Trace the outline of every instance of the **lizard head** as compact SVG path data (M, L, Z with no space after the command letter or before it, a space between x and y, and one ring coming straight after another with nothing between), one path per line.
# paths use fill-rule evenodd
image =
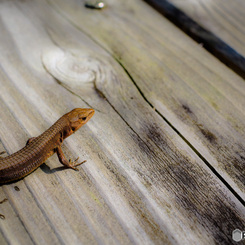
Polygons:
M81 108L76 108L74 109L65 115L68 120L69 120L71 131L72 131L71 134L78 130L81 127L89 121L94 114L95 111L93 109Z

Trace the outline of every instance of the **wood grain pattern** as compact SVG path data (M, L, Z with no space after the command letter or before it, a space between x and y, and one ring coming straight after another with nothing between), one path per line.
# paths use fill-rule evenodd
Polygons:
M211 31L216 35L226 42L232 47L239 53L245 56L245 42L244 44L245 36L244 18L245 14L245 5L244 1L240 0L228 1L229 0L224 1L220 0L208 1L200 0L196 1L190 0L168 0L183 11L197 22L202 26L207 29Z
M86 20L90 20L87 24L81 27L102 45L111 52L130 75L147 102L161 114L177 131L181 133L184 137L228 182L244 200L244 173L243 169L244 135L245 130L244 119L244 109L245 101L244 97L245 85L244 80L236 76L199 47L195 45L193 41L187 39L191 49L186 48L185 43L175 41L183 39L184 35L175 29L167 22L162 23L162 17L144 3L140 5L132 3L111 5L112 11L97 13L96 19L90 18L91 12L86 10L75 1L69 5L64 1L53 1L58 12L65 8L64 16L77 26ZM105 13L115 20L101 32L101 26L97 23L102 22ZM145 21L151 18L155 14L151 22ZM113 31L113 39L108 35ZM126 18L128 25L123 24ZM84 14L76 14L79 10ZM132 17L127 13L133 13ZM129 12L129 5L132 12ZM121 116L125 117L126 112Z
M94 117L84 127L65 142L63 148L66 156L78 156L87 162L77 172L61 168L55 156L51 157L43 166L21 181L0 187L0 197L9 199L0 205L0 213L5 214L5 220L0 220L0 238L4 243L35 244L213 244L232 244L231 233L235 228L243 228L245 224L245 209L241 201L244 197L243 173L239 171L242 161L232 165L226 160L242 153L234 151L239 144L243 150L244 118L244 81L218 62L162 17L141 1L108 1L107 9L97 12L84 8L80 1L13 1L0 2L0 48L0 139L4 148L11 153L21 148L29 137L38 135L66 112L76 107L93 107L96 111ZM241 199L237 198L206 164L210 164L229 184ZM157 25L165 27L162 31L156 32ZM152 23L144 22L151 16ZM200 155L191 148L190 143Z
M166 0L144 0L165 17L173 23L184 32L208 51L223 63L227 65L231 69L244 79L245 79L245 58L240 54L231 46L221 39L218 34L207 28L203 27L199 21L194 21L192 17L182 11L177 7Z

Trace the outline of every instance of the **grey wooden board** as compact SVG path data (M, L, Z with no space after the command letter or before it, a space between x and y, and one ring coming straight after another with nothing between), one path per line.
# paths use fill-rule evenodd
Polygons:
M86 9L80 4L75 1L51 1L57 11L92 38L100 45L110 52L129 74L147 101L152 104L169 123L183 135L186 140L206 159L243 199L245 198L244 179L244 152L245 144L244 137L245 127L244 123L245 89L244 80L237 76L182 33L146 4L140 1L136 2L126 1L108 2L108 8L104 11L94 13L91 9ZM106 22L108 17L114 20ZM128 116L128 110L123 115Z
M199 24L205 28L213 33L228 44L239 53L245 56L245 25L244 27L245 19L245 2L242 0L235 0L231 1L227 0L214 0L210 1L200 0L167 0L184 12Z
M195 54L202 56L201 64L193 65L192 70L187 70L183 63L177 68L178 72L189 73L177 91L174 86L171 95L177 100L184 97L185 85L192 74L200 79L202 72L213 78L216 88L220 93L221 103L217 97L216 102L220 109L219 113L209 106L204 107L209 112L220 116L224 131L230 135L240 129L232 125L226 129L229 120L223 115L225 111L223 104L228 98L233 101L236 106L226 109L242 127L241 119L243 115L235 113L243 101L239 100L244 91L233 88L242 84L241 79L224 67L140 0L136 4L126 0L123 5L108 0L108 8L103 12L96 12L83 8L81 2L57 2L56 6L38 1L2 1L0 7L0 27L2 35L0 37L0 139L7 152L11 153L22 147L28 138L39 134L49 127L57 118L75 107L93 107L96 111L95 115L87 125L65 141L63 148L66 155L88 160L78 172L60 168L56 156L51 157L46 164L19 182L2 186L0 193L1 199L8 198L7 202L0 204L0 213L5 215L5 220L0 220L1 238L5 243L18 244L196 244L231 243L231 232L236 228L244 228L244 207L186 143L145 100L142 95L118 61L127 63L127 69L148 100L153 98L159 111L184 135L183 128L191 135L187 138L197 149L204 148L202 154L207 160L214 159L217 163L214 167L224 175L238 193L245 194L241 182L235 183L232 173L226 172L214 151L209 153L210 145L188 120L188 109L176 105L168 94L173 83L178 81L172 69L171 62L176 66L176 57L168 55L168 67L162 66L164 73L159 73L159 61L156 52L157 48L162 52L174 47L169 44L179 37L187 52L194 52L189 61ZM171 30L170 41L164 45L156 45L155 49L142 50L142 46L148 39L146 35L138 36L141 42L136 43L135 39L128 35L128 30L134 32L139 31L152 33L154 29L146 25L142 29L137 26L137 17L151 15L153 20ZM200 91L187 98L191 100L190 106L202 108L203 95ZM158 100L158 90L170 100ZM207 120L210 128L215 127L206 117L197 115L203 121ZM101 23L104 18L103 30L92 22ZM182 122L177 115L185 115L186 121ZM176 56L184 47L176 46ZM120 7L125 18L121 18L118 12ZM224 138L221 128L217 137ZM130 13L135 13L134 18L130 17ZM206 81L201 79L203 88ZM207 73L208 63L211 71ZM119 28L112 29L112 24ZM108 36L113 30L113 37ZM128 20L134 21L130 26ZM212 68L216 66L214 75ZM19 192L13 187L18 186ZM74 18L75 24L70 22ZM232 85L228 82L232 79Z

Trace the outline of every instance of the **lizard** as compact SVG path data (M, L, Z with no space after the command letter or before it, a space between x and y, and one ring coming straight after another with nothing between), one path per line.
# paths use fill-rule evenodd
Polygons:
M61 145L66 138L78 130L82 126L88 122L94 114L95 111L93 109L81 108L76 108L69 112L64 115L59 119L48 129L40 135L36 137L30 138L27 142L25 147L14 153L6 157L0 157L0 184L18 180L26 176L32 172L45 162L50 156L56 153L61 164L67 167L72 169L77 170L77 166L85 162L77 163L78 157L75 161L67 160L62 150Z

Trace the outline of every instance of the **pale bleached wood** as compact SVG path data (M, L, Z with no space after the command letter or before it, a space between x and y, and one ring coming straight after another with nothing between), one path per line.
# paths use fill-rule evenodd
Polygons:
M245 99L245 81L237 76L195 43L178 30L153 9L143 2L121 1L108 1L108 8L99 12L94 12L83 7L83 5L75 1L68 2L60 0L48 1L78 28L83 30L87 33L114 56L124 67L128 71L147 100L166 118L221 175L243 199L245 195L244 182L244 157L243 153L245 148L244 134L245 130L245 117L244 113ZM123 117L127 117L129 111L125 110ZM79 23L87 23L82 25Z
M14 199L13 204L21 215L20 219L28 228L28 232L33 238L36 244L55 244L58 239L58 243L73 244L81 243L90 244L96 244L96 240L108 242L112 240L112 244L116 244L117 240L125 244L129 243L127 236L121 228L118 222L104 203L103 198L99 197L94 187L90 188L86 180L87 176L81 178L79 186L75 181L77 187L75 193L80 198L77 202L75 198L68 198L70 193L67 188L62 188L62 183L57 182L57 177L47 170L45 170L44 177L41 182L35 177L34 182L30 187L28 184L28 179L18 182L21 190L21 196L13 197L15 193L11 192L11 189L7 189L7 195ZM78 106L87 106L79 99L75 99L65 90L55 82L49 80L41 62L41 55L38 56L39 66L34 62L35 58L35 54L29 57L29 61L30 69L41 69L39 80L25 69L25 65L19 61L19 57L13 52L11 57L15 57L16 59L11 66L2 61L3 66L6 68L1 77L1 96L5 101L7 108L1 106L1 137L7 149L11 149L10 153L15 151L23 145L29 137L36 135L44 130L60 116L66 112L69 106L71 110L74 106L73 101ZM29 20L25 18L15 5L11 3L6 6L2 6L5 12L11 11L15 12L18 19L24 25L28 24ZM14 114L19 123L25 127L29 136L23 134L16 121L11 118L8 109ZM0 43L11 46L10 36L6 33ZM5 72L10 73L13 80L11 81L3 79ZM32 34L28 38L32 39L32 35L35 31L35 26L30 25L29 27ZM90 215L94 213L96 209L99 209L91 221ZM52 227L56 237L52 237L52 231L47 231ZM111 229L116 229L112 237L107 237L112 233ZM35 172L35 176L39 176L40 169ZM85 186L85 190L81 193L81 186ZM28 189L24 186L27 180ZM43 121L48 120L45 127ZM98 224L92 230L93 224ZM8 239L13 242L11 235ZM9 49L7 55L13 51ZM44 75L43 80L47 80L42 82L42 75ZM39 50L39 46L36 46L36 50ZM68 177L68 181L74 177ZM20 44L23 39L19 38ZM38 204L39 209L34 207ZM45 114L44 119L41 113ZM9 121L14 124L12 127ZM16 143L16 148L12 143ZM50 178L48 182L45 178ZM57 108L60 108L59 114ZM43 223L42 219L46 219Z
M1 224L1 229L5 234L7 241L13 244L21 244L26 242L26 244L32 244L33 242L39 244L51 243L58 244L58 240L52 228L47 222L46 217L42 213L42 211L39 206L36 202L27 186L26 186L24 181L22 181L17 184L5 185L2 188L7 199L9 204L15 212L13 212L10 208L3 210L3 214L4 214L6 218ZM6 136L9 135L7 140L1 133L1 138L6 144L6 148L9 149L13 148L15 152L20 148L17 144L18 140L21 142L26 136L20 133L24 129L21 129L15 119L10 113L4 103L0 103L1 108L0 112L1 132L5 131L4 135ZM18 186L19 191L15 191L15 186ZM3 122L7 119L7 125ZM48 236L44 234L49 234Z
M1 219L0 226L0 244L33 244L33 241L29 235L27 230L26 229L26 228L18 217L18 213L16 211L14 206L13 208L11 201L6 195L5 190L7 188L1 188L0 193L0 202L1 200L0 208L0 212L4 217L4 219Z
M173 4L184 12L199 24L205 28L213 33L228 44L239 53L245 56L245 42L244 44L245 36L245 29L244 25L245 21L245 4L243 0L236 0L232 1L226 0L214 0L210 1L200 0L168 0Z
M120 65L106 52L68 22L58 13L42 2L29 2L9 1L1 5L2 29L6 31L0 39L4 51L0 55L2 71L0 75L1 120L0 137L9 153L21 147L28 138L42 132L64 113L75 107L86 107L90 105L96 109L96 113L92 120L79 131L65 142L64 147L66 155L88 160L86 164L80 167L79 173L69 170L58 171L52 168L59 166L55 156L46 162L51 168L44 167L17 183L21 191L21 196L10 190L13 185L4 186L6 195L10 197L20 215L22 221L37 244L46 244L35 235L48 237L49 233L55 235L60 243L73 244L78 242L88 244L102 243L113 244L179 244L195 244L220 243L230 241L230 233L235 228L244 226L244 208L228 190L185 143L144 100ZM65 67L67 63L62 61L53 68L49 66L50 53L55 57L62 53L65 61L72 59L74 66ZM106 96L106 100L95 90L93 81L85 83L83 75L95 73L97 89ZM77 72L79 84L75 83L71 75ZM54 232L42 230L44 224L52 228ZM24 27L26 31L24 36L19 30ZM14 20L7 20L10 13ZM36 228L31 228L31 224L36 224ZM38 213L37 204L42 213ZM35 207L31 211L31 204ZM33 200L28 204L29 199ZM20 208L26 205L25 209Z

